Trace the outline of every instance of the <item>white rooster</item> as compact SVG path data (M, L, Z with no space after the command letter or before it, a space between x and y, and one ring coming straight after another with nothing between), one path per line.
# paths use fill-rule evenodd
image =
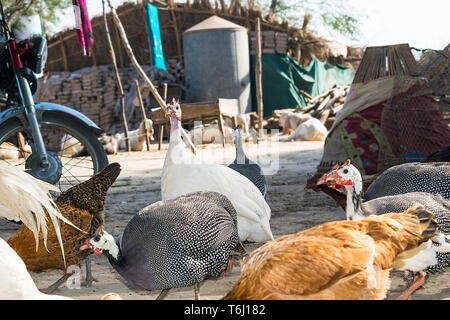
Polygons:
M234 170L223 165L203 162L197 157L186 149L181 138L181 106L173 99L167 107L166 116L170 117L171 128L169 148L166 155L162 173L161 187L163 201L196 191L214 191L225 195L232 203L238 214L238 232L241 241L248 241L263 242L273 239L269 221L271 214L271 210L258 188L247 178Z
M10 165L0 165L0 218L5 218L14 221L21 221L34 233L37 249L39 238L39 233L42 232L44 243L46 246L47 232L47 217L50 218L56 231L60 245L63 257L64 259L64 253L58 219L73 226L60 212L49 194L49 190L59 191L59 189L28 174ZM4 240L0 238L0 299L62 299L66 297L52 296L48 296L39 292L26 269L25 265L21 259L16 253Z

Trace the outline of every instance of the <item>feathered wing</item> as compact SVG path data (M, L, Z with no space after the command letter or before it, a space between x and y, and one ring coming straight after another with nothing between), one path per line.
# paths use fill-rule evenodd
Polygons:
M269 220L271 216L271 210L258 188L246 177L228 167L222 165L207 163L197 164L180 164L173 166L168 170L163 173L162 196L163 201L174 198L187 193L198 191L214 191L225 195L232 203L238 214L238 219L239 233L241 240L265 241L274 239L270 227Z
M7 299L70 299L65 297L53 295L47 295L43 294L38 290L26 268L24 263L16 253L4 240L0 238L0 300Z
M327 299L348 297L346 288L359 288L364 291L374 289L379 290L376 296L379 298L385 295L388 273L381 271L389 269L398 254L427 240L437 231L437 225L432 214L419 205L414 205L402 214L390 213L379 216L374 216L358 221L336 221L323 224L293 235L284 236L267 243L251 253L243 262L240 280L223 299L293 299L323 298ZM378 275L382 274L384 287L380 287Z
M46 213L48 213L56 231L63 255L64 254L58 219L72 226L74 225L61 214L49 193L50 190L59 192L58 188L35 178L28 174L9 165L0 165L0 217L15 221L21 221L34 233L37 249L38 245L39 233L41 230L44 240L44 245L46 245L47 235L47 224Z
M244 261L239 282L235 285L224 299L304 299L317 294L322 291L347 278L369 269L373 266L374 245L370 238L356 233L346 232L347 243L342 239L317 235L305 236L298 234L284 236L267 243L251 253Z

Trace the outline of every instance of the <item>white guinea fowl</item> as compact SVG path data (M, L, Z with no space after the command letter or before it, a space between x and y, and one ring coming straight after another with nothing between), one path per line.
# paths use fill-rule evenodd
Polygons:
M263 242L273 239L269 222L271 214L271 210L258 188L247 178L227 166L212 163L206 163L186 149L182 140L180 131L181 123L181 106L174 100L167 106L167 114L170 118L171 128L169 149L166 155L162 173L161 188L163 201L196 191L213 191L223 194L231 201L237 212L238 230L240 241L247 241Z

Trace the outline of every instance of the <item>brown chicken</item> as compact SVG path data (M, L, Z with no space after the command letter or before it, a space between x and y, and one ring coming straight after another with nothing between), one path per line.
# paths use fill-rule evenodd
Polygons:
M384 299L390 284L389 271L397 255L431 238L437 230L437 224L431 212L416 204L401 214L391 213L380 216L372 216L364 220L356 221L337 221L329 222L295 234L286 235L265 244L253 252L244 260L239 281L223 299L228 300L254 300L323 299L327 300Z
M78 265L86 259L86 280L83 284L87 286L91 285L93 279L90 268L89 251L79 251L85 240L100 232L104 225L104 208L107 192L118 176L121 170L119 163L112 163L88 180L62 192L55 202L63 216L84 232L78 230L67 224L61 224L60 226L64 249L66 264L65 266L54 227L48 229L47 252L41 238L37 252L34 235L29 229L23 226L8 240L8 244L13 248L22 259L29 271L40 271L58 269L65 270L64 276L42 292L50 293L57 289L70 275L66 273L66 267L73 265Z

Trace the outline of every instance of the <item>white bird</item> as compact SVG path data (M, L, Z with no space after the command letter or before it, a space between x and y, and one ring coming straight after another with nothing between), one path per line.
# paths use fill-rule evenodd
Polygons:
M14 221L21 221L33 232L36 242L36 250L38 247L39 233L42 232L45 247L46 246L47 234L47 216L51 220L56 231L64 259L64 253L60 231L59 223L59 219L73 226L74 225L62 215L53 200L49 192L51 190L59 192L58 188L40 180L10 165L0 165L0 218L5 218ZM0 299L62 299L66 297L48 296L40 293L26 269L25 264L12 248L0 237Z
M170 144L166 155L162 173L161 186L163 201L196 191L214 191L225 195L232 203L237 212L238 232L241 241L249 241L262 242L274 239L273 238L269 222L271 214L271 210L258 188L247 178L227 166L212 163L206 163L186 149L181 138L181 106L174 100L167 107L167 114L170 118L171 125Z
M327 128L322 124L320 120L316 119L317 118L310 117L299 124L293 132L287 137L280 138L280 141L290 141L294 140L307 141L325 141L328 133Z
M17 254L4 240L0 238L0 300L26 300L71 299L66 297L54 295L47 295L40 292L36 286L27 270L25 265L21 258Z
M130 142L131 151L143 151L147 149L147 145L145 133L145 129L147 128L150 140L154 140L153 133L154 135L153 122L151 119L147 119L141 122L138 129L128 132L128 138ZM119 150L126 150L126 142L125 133L117 133L114 137L118 140L119 146Z
M50 190L58 192L61 191L57 187L35 178L29 174L11 165L0 165L0 218L5 218L16 222L21 221L33 232L36 242L36 249L38 246L39 233L41 230L44 241L44 245L46 245L47 235L47 214L51 220L58 236L59 242L64 256L63 248L58 219L73 226L73 224L62 215L53 200L49 192Z

